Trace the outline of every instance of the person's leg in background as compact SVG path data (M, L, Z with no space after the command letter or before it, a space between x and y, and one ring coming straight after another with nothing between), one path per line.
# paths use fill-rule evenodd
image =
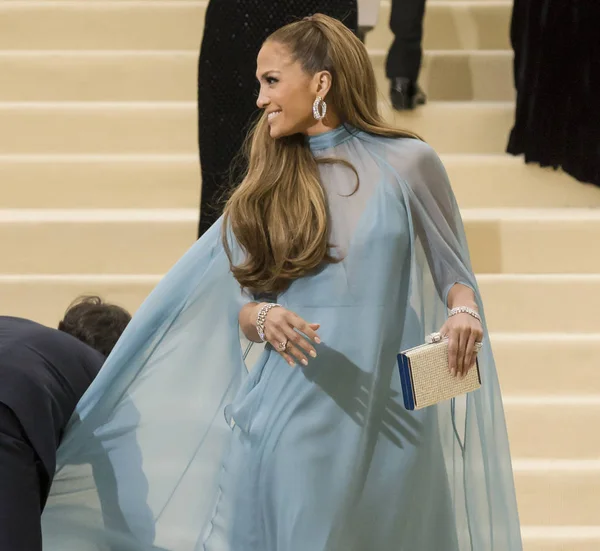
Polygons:
M0 549L8 551L42 551L42 541L40 520L41 510L39 459L27 438L20 422L11 409L0 403Z
M425 103L426 97L418 85L418 78L421 66L422 54L423 22L425 11L425 0L391 0L391 6L390 27L395 37L387 56L386 67L386 74L390 82L390 97L393 107L398 110L413 109L418 105Z

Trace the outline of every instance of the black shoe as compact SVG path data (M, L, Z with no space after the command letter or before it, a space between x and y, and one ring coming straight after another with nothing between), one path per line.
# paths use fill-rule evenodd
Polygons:
M418 106L426 103L426 96L418 84L404 77L398 77L391 79L390 100L395 110L411 110Z

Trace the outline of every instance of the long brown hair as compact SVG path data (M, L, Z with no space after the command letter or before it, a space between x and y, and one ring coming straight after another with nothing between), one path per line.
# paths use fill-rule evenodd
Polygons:
M326 196L320 181L318 164L344 161L332 159L315 159L302 134L275 139L270 137L267 119L263 113L247 138L248 173L232 194L225 207L223 225L223 243L231 264L232 273L241 286L255 292L279 293L287 288L291 282L312 272L322 264L337 261L329 253L329 220ZM390 137L417 137L411 133L399 130L385 123L379 114L376 79L366 48L350 30L337 20L321 14L279 28L267 40L285 46L307 74L313 76L320 71L329 71L332 76L332 85L326 99L343 122L375 135ZM245 254L244 262L234 266L227 236L228 227Z

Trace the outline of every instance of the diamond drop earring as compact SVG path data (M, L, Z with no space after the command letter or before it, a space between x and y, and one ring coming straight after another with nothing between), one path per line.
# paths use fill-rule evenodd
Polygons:
M321 120L325 117L327 109L327 103L323 100L321 96L317 96L313 105L313 115L316 120Z

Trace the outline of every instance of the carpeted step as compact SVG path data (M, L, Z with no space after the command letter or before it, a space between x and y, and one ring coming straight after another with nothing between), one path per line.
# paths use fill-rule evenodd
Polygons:
M4 154L27 153L93 154L120 153L197 153L197 107L195 102L107 102L68 102L40 103L24 102L12 103L0 103L0 151ZM383 102L381 106L384 117L391 123L419 134L441 153L503 153L513 119L513 104L498 102L432 102L424 108L411 112L395 112Z

